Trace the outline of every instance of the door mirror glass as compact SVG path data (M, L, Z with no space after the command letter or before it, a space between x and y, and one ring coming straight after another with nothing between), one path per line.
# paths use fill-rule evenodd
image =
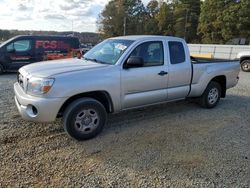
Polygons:
M125 68L138 67L142 67L144 63L142 58L140 57L129 57L125 65Z

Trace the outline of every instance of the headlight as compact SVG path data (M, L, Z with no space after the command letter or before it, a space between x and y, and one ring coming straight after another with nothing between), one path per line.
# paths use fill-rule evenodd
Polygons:
M54 82L54 79L50 78L41 78L31 77L28 81L27 89L27 93L37 95L43 94L48 92L51 88Z

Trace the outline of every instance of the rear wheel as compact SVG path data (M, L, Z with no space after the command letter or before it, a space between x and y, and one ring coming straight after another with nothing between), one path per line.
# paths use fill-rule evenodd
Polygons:
M220 99L221 95L221 87L219 83L213 81L209 83L206 89L203 94L200 98L200 103L202 107L207 108L212 108L216 106Z
M75 101L68 106L65 112L63 117L64 127L65 130L69 135L77 140L84 140L89 139L94 137L101 132L106 122L107 116L106 110L105 109L103 105L98 101L94 99L90 98L83 98Z
M250 60L243 60L241 63L241 67L242 71L246 72L250 72Z

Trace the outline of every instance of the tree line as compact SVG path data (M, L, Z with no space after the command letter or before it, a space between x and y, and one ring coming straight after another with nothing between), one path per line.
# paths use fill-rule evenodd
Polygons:
M78 37L81 43L88 43L95 44L99 42L100 42L100 38L99 34L95 33L87 32L73 32L73 35L72 32L73 31L66 32L48 31L33 31L25 30L27 31L15 30L1 30L0 28L0 42L8 40L8 39L18 35L58 35L67 36L71 35Z
M176 36L184 38L190 43L211 43L222 44L234 38L250 38L250 0L206 0L202 1L198 0L152 0L145 6L141 0L111 0L100 14L97 22L99 32L103 38L124 35L147 34Z

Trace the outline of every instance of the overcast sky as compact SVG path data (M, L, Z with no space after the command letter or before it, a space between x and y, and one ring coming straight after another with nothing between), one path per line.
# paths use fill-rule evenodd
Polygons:
M67 31L72 31L72 21L74 31L85 32L97 32L96 24L96 20L99 14L103 9L109 0L0 0L0 29L8 29L31 30L44 30ZM142 0L146 4L150 0Z

